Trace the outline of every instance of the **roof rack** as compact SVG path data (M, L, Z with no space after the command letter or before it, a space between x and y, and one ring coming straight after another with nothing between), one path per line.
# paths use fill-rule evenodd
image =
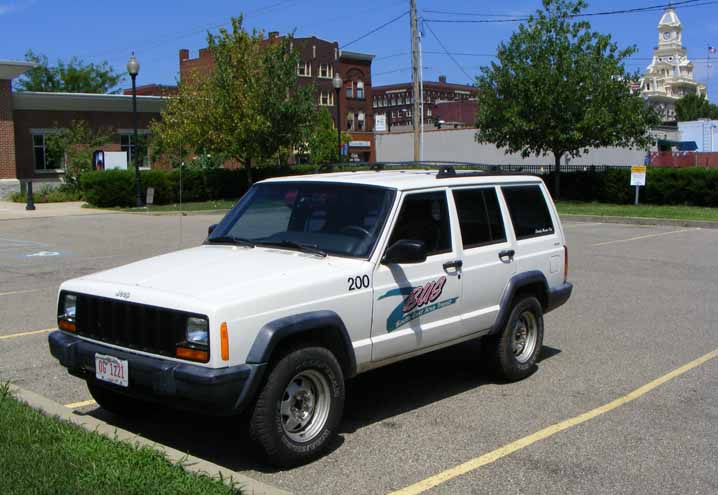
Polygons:
M385 162L375 162L373 163L365 162L338 163L323 165L317 171L333 170L337 167L354 167L359 168L366 167L370 170L378 172L394 169L437 170L436 179L442 179L460 177L485 176L512 175L519 175L524 174L523 169L511 171L501 169L501 165L494 165L466 162L440 161L389 161Z

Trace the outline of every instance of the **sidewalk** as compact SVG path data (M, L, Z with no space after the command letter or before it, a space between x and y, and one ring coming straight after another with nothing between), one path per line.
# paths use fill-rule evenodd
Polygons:
M113 214L113 211L81 207L85 202L72 202L35 204L36 210L32 211L26 211L24 203L16 203L8 201L0 201L0 221L5 220L11 220L35 218L42 218L105 214Z

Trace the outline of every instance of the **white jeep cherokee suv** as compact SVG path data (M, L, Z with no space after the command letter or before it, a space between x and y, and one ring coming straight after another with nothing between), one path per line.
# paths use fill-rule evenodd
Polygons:
M450 166L438 170L387 170L347 172L271 179L256 183L211 232L203 245L67 281L59 288L58 330L49 335L50 351L70 373L86 380L90 392L100 406L118 414L138 413L149 401L220 416L248 412L250 434L273 465L293 466L317 457L326 448L341 422L346 380L362 372L481 336L497 373L505 380L517 380L531 374L542 346L544 314L565 303L573 288L567 281L567 254L565 238L555 207L541 179L531 176L457 172Z

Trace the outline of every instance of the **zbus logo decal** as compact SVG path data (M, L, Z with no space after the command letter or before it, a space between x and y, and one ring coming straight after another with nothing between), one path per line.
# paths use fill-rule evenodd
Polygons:
M422 286L393 289L389 291L379 298L379 300L398 295L406 296L390 314L387 319L387 331L391 332L411 321L416 319L424 315L438 310L455 303L458 298L451 298L436 302L441 296L447 280L445 275L436 280L433 280Z

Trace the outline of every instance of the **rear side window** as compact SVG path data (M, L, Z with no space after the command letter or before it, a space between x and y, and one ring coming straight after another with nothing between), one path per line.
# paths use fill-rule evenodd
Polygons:
M465 249L505 241L506 237L500 209L495 188L481 188L483 189L454 190L453 194L457 209L463 246Z
M507 204L516 237L518 240L534 237L554 234L554 228L545 198L539 186L510 186L501 188Z
M450 223L448 213L446 192L440 192L410 194L405 198L389 242L389 246L399 240L419 240L425 243L427 250L427 255L433 255L452 251L451 242Z

